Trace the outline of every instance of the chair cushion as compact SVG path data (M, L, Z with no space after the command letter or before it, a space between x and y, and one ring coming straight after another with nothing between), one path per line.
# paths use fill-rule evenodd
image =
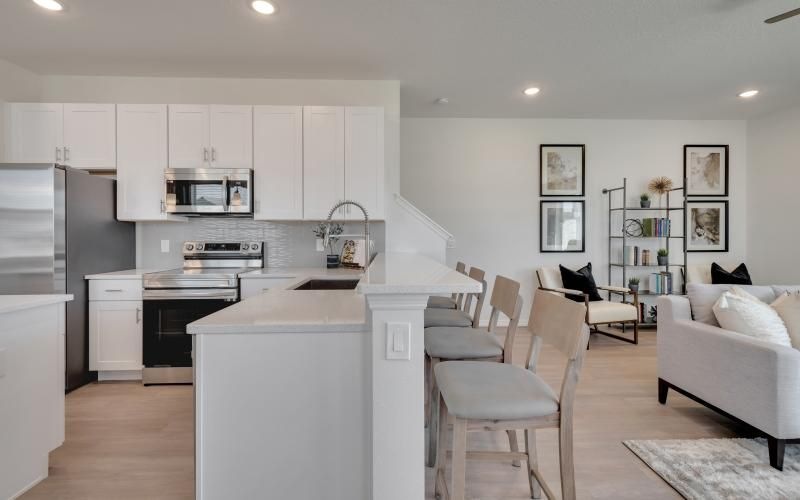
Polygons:
M461 310L437 309L426 309L424 312L424 328L435 327L443 327L447 326L454 327L472 327L472 319L469 314Z
M692 316L694 320L714 326L719 326L713 311L713 307L716 302L723 293L731 289L733 285L716 285L693 283L687 283L686 288L691 308ZM753 285L749 286L743 285L742 289L766 303L772 303L777 297L779 293L776 288L769 286L763 286Z
M615 322L630 321L638 319L638 313L636 307L630 304L626 304L618 302L604 301L598 302L590 302L588 309L588 322L591 324L603 324Z
M431 358L450 359L481 359L502 356L503 352L503 346L496 336L488 333L487 329L455 327L435 327L425 329L424 334L426 352Z
M561 265L559 267L564 288L581 291L588 295L590 301L599 301L603 300L599 294L597 288L592 272L592 266L589 262L587 265L575 271L567 268ZM579 302L584 302L584 297L575 295L566 295L567 298Z
M474 361L448 361L436 365L434 371L438 387L450 413L460 418L487 420L515 420L546 416L556 413L559 409L558 399L552 388L534 373L526 369L509 364Z
M456 301L450 297L432 296L428 298L427 308L448 309L456 309Z

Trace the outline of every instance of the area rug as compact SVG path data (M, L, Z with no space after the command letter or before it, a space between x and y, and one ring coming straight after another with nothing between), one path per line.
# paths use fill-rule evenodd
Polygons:
M631 440L623 442L627 447L685 498L709 500L768 499L800 499L800 444L786 445L783 472L769 466L767 442L763 439L701 439L696 440Z

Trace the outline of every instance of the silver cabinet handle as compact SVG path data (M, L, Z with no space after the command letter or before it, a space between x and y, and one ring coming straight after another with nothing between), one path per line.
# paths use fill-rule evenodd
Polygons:
M208 157L208 149L204 147L203 150L203 158L205 162L207 162L209 158Z
M160 210L162 214L165 213L165 203L163 199L161 200L160 201Z
M67 161L69 160L69 148L65 146L64 149L64 160Z
M136 322L137 324L141 322L141 308L136 307Z
M214 147L212 147L211 150L211 160L214 162L216 162L216 152Z
M61 159L61 148L57 147L55 149L55 153L56 161L60 161Z
M105 289L105 292L121 292L124 290L120 289Z

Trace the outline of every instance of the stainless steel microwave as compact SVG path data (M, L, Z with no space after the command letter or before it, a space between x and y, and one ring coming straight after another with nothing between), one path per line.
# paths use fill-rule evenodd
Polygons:
M205 169L175 168L165 170L165 209L167 213L187 215L248 215L253 213L253 172L249 169L221 169L211 168Z

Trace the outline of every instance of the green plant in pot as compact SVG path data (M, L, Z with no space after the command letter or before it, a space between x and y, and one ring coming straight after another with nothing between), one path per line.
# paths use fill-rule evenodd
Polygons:
M660 248L657 253L657 257L658 265L660 266L664 266L668 265L668 261L669 251L665 248Z
M640 279L636 277L633 277L628 280L628 287L632 293L638 293L639 289L640 281Z
M646 193L642 193L640 197L640 204L641 208L650 208L651 204L650 195Z
M342 234L344 229L342 225L337 223L332 223L328 232L329 236L328 240L326 262L327 268L337 268L340 264L340 256L336 251L336 246L339 240L338 236ZM328 224L324 223L320 223L314 228L313 232L318 239L324 240L326 231Z

